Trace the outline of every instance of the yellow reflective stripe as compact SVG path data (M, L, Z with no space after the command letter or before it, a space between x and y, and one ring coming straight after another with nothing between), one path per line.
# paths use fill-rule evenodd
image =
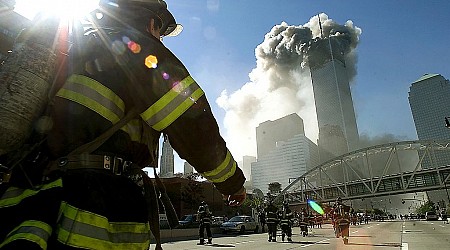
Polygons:
M16 240L25 240L33 242L39 245L43 249L47 249L47 242L52 232L51 226L46 223L40 221L30 220L23 222L17 227L10 232L5 239L1 245L0 243L0 248L7 244Z
M88 108L97 113L114 124L119 121L124 114L125 105L123 101L112 91L100 83L90 78L79 75L72 75L66 82L63 88L59 90L56 96L67 99L80 104Z
M111 90L99 82L91 78L81 75L74 74L69 77L67 81L73 83L77 83L82 84L94 90L100 94L104 97L108 99L112 102L118 107L122 109L123 112L125 105L122 99Z
M152 126L155 130L160 131L161 131L170 125L197 101L200 97L204 95L204 93L202 89L198 89L182 102L179 106L163 119L159 122Z
M8 188L0 200L0 208L5 207L7 207L19 204L21 201L28 197L34 196L35 195L39 193L39 191L43 190L47 190L53 188L62 187L62 179L58 179L50 183L43 185L39 188L35 190L30 189Z
M117 115L112 112L107 108L101 105L100 105L95 101L91 99L84 96L84 95L67 90L61 88L56 96L61 97L72 101L80 104L88 108L97 113L106 119L113 123L117 123L120 119Z
M61 204L61 214L62 214L57 233L58 240L64 244L80 248L92 248L93 245L98 249L148 249L150 242L150 231L148 223L126 222L109 222L107 218L94 213L78 209L64 202Z
M142 119L153 128L159 132L171 124L199 99L204 93L191 76L188 76L180 82L156 102L141 114Z
M237 166L235 161L231 155L232 154L228 151L227 150L227 154L224 160L218 167L213 170L201 173L201 175L205 177L208 180L214 183L218 183L223 182L232 176L233 176L236 170Z
M188 76L180 82L161 98L149 108L141 114L141 115L144 120L148 120L153 116L160 111L169 103L178 96L180 92L181 92L195 82L193 78L190 76Z

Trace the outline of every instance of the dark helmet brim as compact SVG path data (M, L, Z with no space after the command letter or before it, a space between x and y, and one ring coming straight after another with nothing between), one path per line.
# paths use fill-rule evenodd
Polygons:
M117 11L121 12L126 15L134 16L138 15L141 16L146 15L153 16L157 16L161 22L162 26L160 32L160 36L176 36L182 32L183 28L182 24L177 24L174 17L170 11L168 10L166 2L162 0L101 0L99 5L107 8L117 12Z
M163 23L161 29L161 36L176 36L181 33L182 29L183 31L183 27L181 24L177 24L174 17L170 11L166 8L164 8L158 15L161 19Z

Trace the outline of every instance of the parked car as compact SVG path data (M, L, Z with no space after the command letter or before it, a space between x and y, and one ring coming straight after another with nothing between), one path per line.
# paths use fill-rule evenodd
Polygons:
M255 220L255 219L250 216L240 215L242 216L235 216L228 220L228 221L221 224L220 228L225 235L228 232L235 232L244 233L247 231L252 231L256 233L257 233L259 229L259 225Z
M438 214L437 216L436 212L430 211L431 212L426 212L425 217L426 220L429 221L434 221L438 220Z
M224 218L220 216L214 216L212 219L212 224L214 225L218 225L220 226L223 222L224 224Z
M197 220L197 214L189 214L181 217L179 221L179 227L195 227L199 225L199 222Z

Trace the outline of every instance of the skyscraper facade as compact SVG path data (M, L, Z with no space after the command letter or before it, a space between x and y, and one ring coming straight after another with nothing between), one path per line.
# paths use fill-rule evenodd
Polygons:
M277 182L281 184L282 189L286 188L290 182L302 175L319 163L319 158L317 145L310 140L303 134L298 134L283 142L279 141L276 148L266 155L260 158L255 162L251 164L251 168L253 189L258 189L262 190L264 194L268 192L268 184L270 183Z
M165 136L164 139L162 147L161 161L160 166L161 167L160 172L160 176L163 177L173 177L174 175L174 155L172 146L171 146L167 136Z
M189 175L193 173L194 173L194 169L192 165L191 165L187 162L185 160L184 165L184 170L183 174L185 175Z
M411 84L408 98L417 134L419 140L450 139L450 130L445 125L445 117L450 116L450 84L449 80L438 74L425 74ZM450 153L447 151L436 151L432 157L425 157L421 165L424 168L430 168L442 166L450 164ZM439 191L435 192L428 192L429 198L434 202L446 201L447 205L450 202L445 191Z
M276 120L263 122L256 128L257 136L257 147L258 157L256 162L251 163L251 178L254 189L259 189L266 193L268 192L268 184L274 182L279 182L283 188L287 187L289 181L302 175L309 169L317 165L319 160L317 145L315 144L305 136L303 120L295 113Z
M260 124L256 129L257 153L257 158L259 159L266 155L277 147L277 141L285 141L291 138L295 135L300 134L304 134L304 127L303 120L296 114L294 113L273 121L267 121Z
M239 166L240 166L246 179L244 186L247 190L253 190L252 179L251 168L251 164L254 162L256 162L256 157L252 156L243 156L242 162L239 162Z
M339 51L340 45L328 39L319 40L310 50L309 55L309 63L311 74L319 131L319 138L318 145L320 149L322 161L326 160L331 157L340 155L354 150L359 149L359 138L349 80L343 52Z
M449 80L438 74L425 74L411 84L408 98L416 129L417 135L419 140L442 139L450 139L450 130L444 126L445 124L445 117L450 117L450 85Z

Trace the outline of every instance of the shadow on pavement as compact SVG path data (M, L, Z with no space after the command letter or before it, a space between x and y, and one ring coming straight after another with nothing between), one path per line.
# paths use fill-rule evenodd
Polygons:
M212 243L214 244L206 244L201 246L209 247L207 246L211 247L215 247L214 248L218 247L218 248L222 247L225 248L225 247L229 248L233 248L235 247L234 245L226 244L216 244Z
M331 243L327 242L320 242L310 241L312 242L308 241L294 241L290 242L286 241L282 242L284 241L278 241L279 243L290 244L307 244L324 245L328 245Z
M354 243L350 242L346 245L353 245L362 246L366 246L383 247L402 247L402 244L400 243L384 243L378 244L362 243Z

